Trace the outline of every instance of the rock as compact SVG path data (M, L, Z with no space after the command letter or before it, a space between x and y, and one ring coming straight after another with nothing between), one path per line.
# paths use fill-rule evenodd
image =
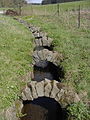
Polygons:
M15 115L17 114L16 109L16 108L17 107L13 106L9 108L8 108L5 113L5 120L19 120L19 118Z
M43 66L43 69L45 65L45 68L48 64L48 62L51 62L57 66L59 62L58 55L58 54L59 53L50 51L47 49L43 49L39 50L36 50L33 55L33 59L35 63L36 66L41 67ZM58 59L58 60L57 61L57 59Z
M24 95L26 96L27 100L33 100L32 94L30 89L27 85L26 87L23 91Z
M54 54L51 52L50 51L48 55L47 53L47 61L51 61L53 57Z
M45 50L40 50L39 52L38 50L38 55L41 61L42 60L43 62L44 58L44 55L43 57L44 51Z
M38 39L36 39L34 40L35 46L36 47L40 46L40 43Z
M56 101L60 102L61 97L64 93L64 90L62 88L58 93L55 98Z
M36 81L32 81L28 84L28 88L29 87L32 94L33 98L34 99L38 97L36 89Z
M46 36L40 37L42 36L38 36L41 34L35 32L34 34L35 40L35 45L38 46L46 46L50 47L52 43L53 40L49 38L49 40Z
M43 52L43 59L46 60L47 60L48 49L47 51L47 49L43 49L42 54Z
M53 98L55 98L58 92L60 91L58 87L57 88L57 84L58 82L54 80L53 82L53 86L50 97Z
M41 38L43 37L39 35L41 34L37 31L36 30L33 34L36 40L37 39Z
M9 9L5 12L5 15L15 16L19 15L16 11Z
M38 33L39 33L40 28L36 27L35 27L31 25L30 28L30 29L33 34Z
M42 82L37 82L36 86L36 90L38 95L38 97L40 97L44 96L44 81L40 81Z
M33 59L37 61L37 59L40 60L40 57L38 55L38 51L36 51L38 50L34 51L33 55Z
M57 96L59 100L59 102L62 106L63 107L65 108L66 106L73 103L81 101L80 100L80 99L77 93L69 86L65 85L66 86L63 86L59 93L58 92Z
M45 84L44 92L45 90L44 95L44 96L49 97L52 89L52 86L50 82L46 83Z
M50 81L52 80L50 80L46 78L45 77L44 83L45 85L52 82Z
M24 101L27 100L27 99L23 92L21 94L22 101L23 99Z
M60 62L60 58L58 61L59 56L58 52L55 52L54 50L52 57L51 62L55 64L59 64L57 63Z
M50 46L50 44L48 44L48 40L47 36L43 36L42 40L43 46Z
M42 41L42 39L39 39L39 46L43 46Z
M47 43L48 41L48 46L51 46L53 39L48 37Z

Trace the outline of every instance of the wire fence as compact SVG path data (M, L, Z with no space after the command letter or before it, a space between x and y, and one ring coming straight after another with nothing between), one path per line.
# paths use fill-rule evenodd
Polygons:
M82 27L87 28L89 28L90 30L90 6L88 5L81 5L77 4L79 5L68 6L64 6L64 4L56 4L52 5L28 5L23 7L22 10L22 15L29 16L40 16L47 17L51 17L60 21L61 22L65 23L67 25L72 26L76 26L78 28Z

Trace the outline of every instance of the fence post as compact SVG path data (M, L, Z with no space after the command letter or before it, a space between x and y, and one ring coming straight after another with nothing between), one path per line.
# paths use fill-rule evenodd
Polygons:
M79 4L78 13L78 28L80 28L80 21L81 23L80 18L80 6Z
M33 7L31 2L31 15L33 15Z
M45 10L45 17L46 15L46 5L44 6Z
M19 9L19 15L21 15L22 10L22 6L20 2L18 5Z
M59 11L60 13L59 8L59 2L57 5L57 11L59 17Z

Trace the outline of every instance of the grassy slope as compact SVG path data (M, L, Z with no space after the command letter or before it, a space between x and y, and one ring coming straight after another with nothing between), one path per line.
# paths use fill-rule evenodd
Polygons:
M64 61L61 63L59 64L62 64L65 70L65 77L64 81L67 82L72 85L76 88L77 92L79 92L83 90L88 91L89 98L90 96L90 87L89 89L90 81L90 24L89 26L90 21L88 18L88 17L82 15L81 24L81 28L79 28L78 30L76 20L77 22L77 14L73 15L67 12L66 9L72 9L76 6L78 7L79 3L81 6L81 8L87 9L87 7L90 7L90 2L72 2L74 3L70 3L60 4L61 7L63 12L60 12L60 17L54 16L31 16L31 18L30 20L30 16L24 17L24 19L33 24L41 27L43 31L46 31L50 37L51 37L54 39L53 44L55 44L55 48L53 48L63 54L64 58ZM44 11L43 7L45 6L35 6L37 7L37 11L39 10L39 13ZM53 9L53 5L47 5L47 11L49 11L52 7ZM36 9L34 6L33 6L33 9ZM89 14L86 16L90 16L90 12ZM28 6L28 10L29 12L29 8ZM54 14L53 12L52 10L52 14ZM42 11L40 11L41 8Z
M54 16L57 10L57 4L52 4L54 5L49 4L51 5L41 5L43 6L39 5L32 5L34 6L27 5L22 8L22 14L26 15L24 14L29 15L27 14L34 15L32 14L39 15L51 15L52 16L53 14ZM90 7L90 3L88 0L87 2L83 1L84 2L80 1L76 1L78 2L73 2L63 3L59 4L59 10L61 11L65 11L72 10L74 7L74 9L78 9L78 7L80 4L82 9L84 7L87 8L85 7L89 8Z
M30 65L32 60L31 53L32 55L32 48L33 48L32 44L32 40L33 40L32 36L28 30L24 26L20 24L16 21L9 17L1 16L0 14L0 109L4 108L10 105L13 100L17 97L18 92L20 88L24 83L23 81L22 83L21 77L30 71L31 69Z

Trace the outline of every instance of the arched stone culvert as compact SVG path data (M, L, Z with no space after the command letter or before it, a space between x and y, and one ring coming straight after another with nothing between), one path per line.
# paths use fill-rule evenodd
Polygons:
M66 106L75 102L79 102L80 100L77 94L73 89L66 85L61 83L54 80L51 81L47 79L44 79L44 80L40 82L32 81L26 85L27 86L23 89L21 95L22 93L21 99L22 97L22 101L31 101L40 97L44 97L44 96L46 97L53 98L60 104L62 108L65 108Z
M39 67L46 67L49 61L50 62L51 62L57 66L59 65L60 61L61 59L62 61L62 56L59 55L58 52L53 51L55 52L50 51L47 49L42 49L34 51L33 55L33 59L34 65L35 65ZM40 63L42 64L39 64Z
M32 100L34 101L23 101L23 103L22 114L26 116L20 118L22 119L19 120L30 120L28 119L33 120L67 120L67 111L66 113L65 109L61 108L60 104L54 99L53 98L45 97L37 97L39 98Z
M41 67L39 67L35 65L34 64L33 71L33 80L36 81L40 82L41 81L45 79L46 78L50 80L55 80L59 82L62 81L60 80L64 78L64 71L62 67L59 67L54 64L51 62L46 61L42 61L42 64L41 62L37 64L39 65L40 63Z
M55 51L53 51L52 41L54 41L50 38L49 38L47 34L42 32L41 32L40 28L32 26L33 25L28 24L24 21L23 20L19 20L19 22L23 24L27 27L29 28L35 38L34 43L35 49L34 47L33 58L33 74L32 81L28 83L27 84L21 93L21 102L20 100L21 107L19 111L22 113L20 119L21 120L64 120L68 117L63 118L63 108L64 110L69 105L76 102L79 102L80 100L78 95L72 88L65 84L60 82L60 79L64 78L64 68L59 66L63 59L62 55ZM65 115L64 116L66 115L66 112L64 112Z

